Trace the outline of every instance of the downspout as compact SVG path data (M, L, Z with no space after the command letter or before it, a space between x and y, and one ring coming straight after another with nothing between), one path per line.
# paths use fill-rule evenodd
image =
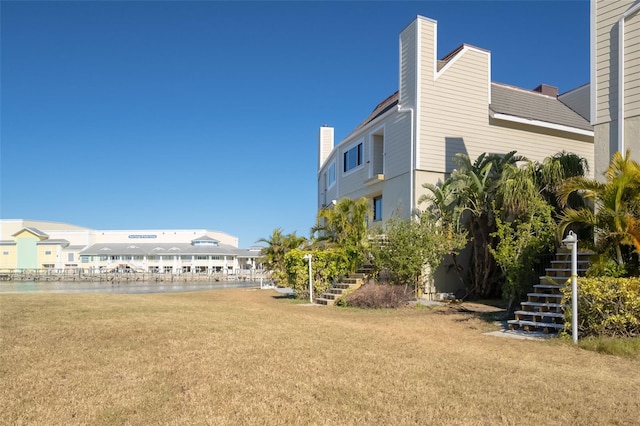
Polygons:
M625 46L624 35L624 26L625 20L639 10L640 10L640 3L638 3L623 13L623 14L618 21L618 151L621 155L625 155L624 130L624 110L625 96L624 73L624 50Z
M414 208L414 153L415 149L414 136L414 109L411 107L402 107L399 103L397 106L397 111L400 113L410 112L410 164L410 168L409 172L410 176L410 217L413 212Z

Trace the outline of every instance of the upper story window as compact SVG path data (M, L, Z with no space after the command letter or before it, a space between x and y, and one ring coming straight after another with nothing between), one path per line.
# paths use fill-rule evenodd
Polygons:
M373 219L374 221L378 221L382 220L382 196L378 196L378 197L373 198Z
M359 143L348 150L343 154L343 172L347 172L361 165L362 164L363 150L363 144Z
M335 162L333 162L329 165L327 175L327 188L330 188L334 184L336 179L335 172Z

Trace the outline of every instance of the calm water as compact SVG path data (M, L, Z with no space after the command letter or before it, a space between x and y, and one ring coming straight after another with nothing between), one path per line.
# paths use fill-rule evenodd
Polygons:
M253 281L211 282L184 282L180 283L172 282L124 282L120 283L100 282L58 281L54 282L32 281L22 282L0 282L0 293L103 293L126 294L162 293L187 292L220 289L260 287L260 283Z

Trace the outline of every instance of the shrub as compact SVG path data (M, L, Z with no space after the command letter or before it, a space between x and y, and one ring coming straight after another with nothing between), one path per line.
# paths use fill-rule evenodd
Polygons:
M312 267L314 294L318 295L327 290L334 281L348 274L349 270L349 263L348 254L344 249L333 247L321 250L307 251L296 249L291 250L285 254L284 259L285 270L284 273L284 280L286 285L294 290L297 298L305 299L309 297L309 279L308 264L304 257L307 254L312 254Z
M622 278L600 277L598 278L579 278L578 283L578 331L581 336L640 336L640 278ZM565 326L567 330L571 330L571 286L567 285L564 290L563 302L569 307L565 312Z
M397 308L405 306L413 299L413 288L401 285L375 284L372 283L364 285L355 291L347 295L344 300L346 305L361 308Z

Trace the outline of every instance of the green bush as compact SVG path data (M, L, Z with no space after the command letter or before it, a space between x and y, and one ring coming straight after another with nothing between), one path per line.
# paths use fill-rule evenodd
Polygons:
M285 271L284 273L286 285L294 290L297 298L309 298L309 274L308 263L304 258L305 254L312 254L312 265L313 285L314 295L319 295L327 290L333 282L348 274L350 270L349 254L343 249L336 247L333 247L320 250L308 251L297 249L293 249L286 253L284 257Z
M640 336L640 278L622 278L601 277L597 278L578 278L578 331L581 336L623 336L627 337ZM567 285L564 289L563 303L568 306L565 312L565 326L567 330L571 330L571 286Z

